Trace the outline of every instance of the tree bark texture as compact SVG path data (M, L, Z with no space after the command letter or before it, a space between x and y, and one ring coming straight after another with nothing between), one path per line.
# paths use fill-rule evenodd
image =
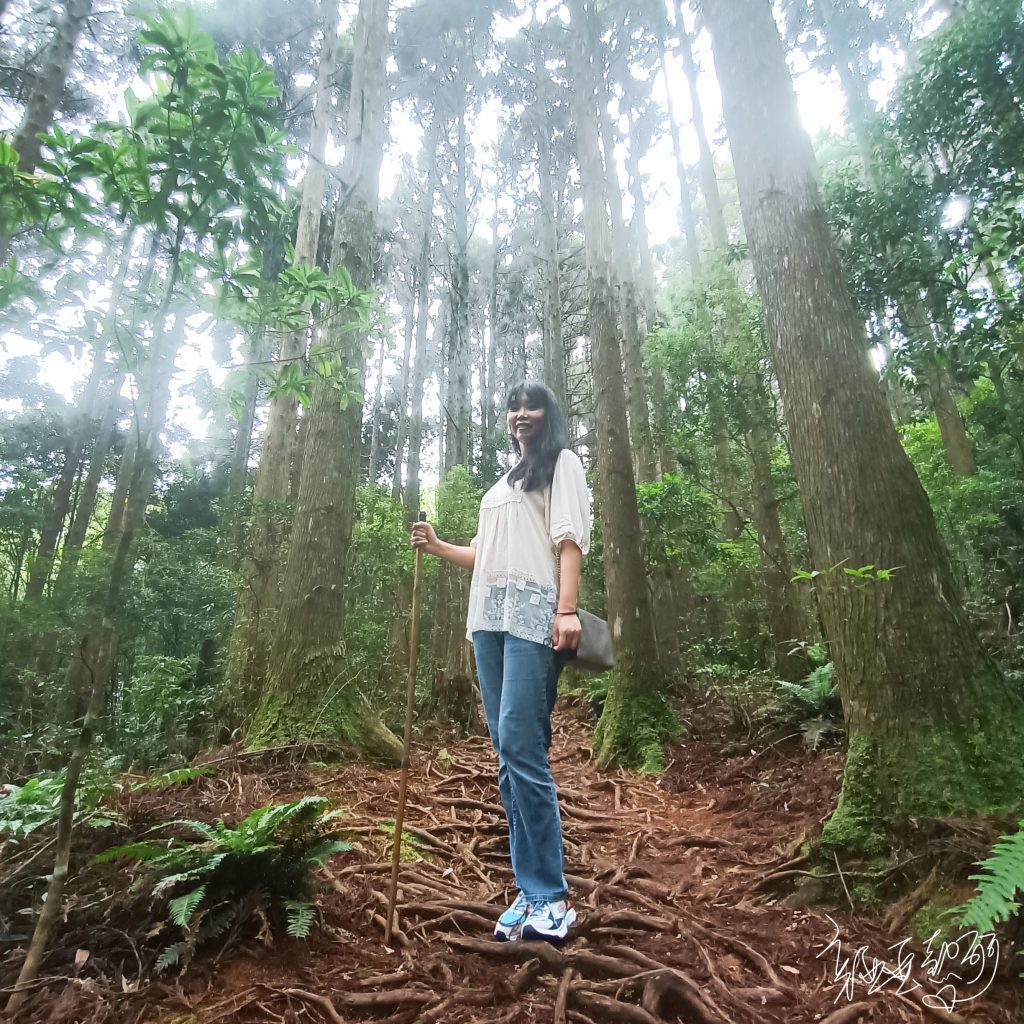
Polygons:
M813 152L798 117L795 95L768 0L705 0L704 11L711 33L746 229L781 390L814 566L824 573L816 579L819 605L846 712L849 746L840 804L822 833L824 845L860 850L888 846L890 818L906 815L1020 811L1024 783L1024 705L983 650L967 618L924 491L894 429L866 358L864 333L848 295L818 188ZM890 581L853 579L842 571L869 565L894 570Z
M321 380L313 386L304 458L281 593L281 604L267 685L248 740L253 747L316 739L337 743L366 756L398 761L401 742L381 723L353 682L343 646L346 573L354 521L362 406L352 399L343 407L333 380ZM377 262L377 211L380 166L383 158L386 96L385 65L388 18L388 0L361 0L354 30L354 59L342 179L349 184L336 212L331 266L345 266L357 287L369 289ZM340 356L342 369L362 381L365 374L364 337L350 317L338 316L330 332L331 348Z

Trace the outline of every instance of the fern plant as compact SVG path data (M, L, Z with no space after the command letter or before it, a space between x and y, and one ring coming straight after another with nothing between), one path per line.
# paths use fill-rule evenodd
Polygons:
M782 704L776 706L775 711L780 720L801 730L805 745L816 749L823 740L841 730L838 726L842 716L842 709L837 687L834 681L834 665L828 661L824 650L818 645L807 645L805 651L815 666L802 682L776 680L776 684L787 698Z
M779 687L809 709L820 714L828 713L829 706L836 694L836 688L833 680L834 668L833 663L830 662L816 666L803 682L796 683L782 680L777 681Z
M987 859L978 863L981 873L969 876L971 880L977 882L977 894L959 909L962 913L961 922L965 928L975 929L980 935L992 931L997 924L1008 921L1015 916L1022 906L1016 897L1024 891L1024 819L1018 823L1019 832L999 838Z
M147 841L131 843L103 851L96 860L135 859L148 865L143 880L155 897L167 898L170 920L183 931L183 938L165 949L156 963L159 971L181 962L186 965L200 944L223 936L226 948L253 919L268 918L272 926L284 922L289 936L304 938L309 934L316 916L312 902L313 871L336 853L352 849L351 844L339 838L337 823L342 812L333 809L326 797L308 796L292 802L265 806L253 811L233 830L218 820L212 824L184 819L168 824L186 827L199 841L176 839L164 844Z

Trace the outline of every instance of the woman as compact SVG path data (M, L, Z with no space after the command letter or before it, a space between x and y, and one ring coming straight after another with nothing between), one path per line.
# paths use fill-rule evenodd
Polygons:
M568 900L560 817L548 756L551 739L550 716L555 703L558 671L555 652L576 649L582 636L576 600L582 560L590 545L590 502L581 460L568 448L567 424L551 390L540 382L524 381L512 389L507 400L508 428L519 459L511 471L489 490L481 502L478 531L468 548L439 541L431 525L420 522L413 527L412 545L473 570L466 637L472 641L490 735L499 759L499 788L508 823L512 865L519 894L495 925L495 937L503 942L529 938L563 942L577 917Z

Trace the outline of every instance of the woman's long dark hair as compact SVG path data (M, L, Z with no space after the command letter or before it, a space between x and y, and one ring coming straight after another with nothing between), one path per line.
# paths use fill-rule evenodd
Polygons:
M506 402L506 413L515 401L521 404L534 404L544 409L544 415L535 436L531 438L526 457L521 457L508 476L509 483L513 485L522 480L524 491L540 490L551 484L556 464L561 451L569 446L568 429L566 420L551 389L539 381L524 380L511 387ZM517 454L522 456L521 446L513 434L512 445Z

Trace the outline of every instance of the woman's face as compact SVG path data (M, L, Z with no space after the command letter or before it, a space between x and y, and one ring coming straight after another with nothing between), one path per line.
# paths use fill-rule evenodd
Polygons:
M541 427L545 413L543 404L538 400L528 398L523 394L519 394L512 399L507 412L508 426L511 435L524 447L528 446L532 438L536 436Z

